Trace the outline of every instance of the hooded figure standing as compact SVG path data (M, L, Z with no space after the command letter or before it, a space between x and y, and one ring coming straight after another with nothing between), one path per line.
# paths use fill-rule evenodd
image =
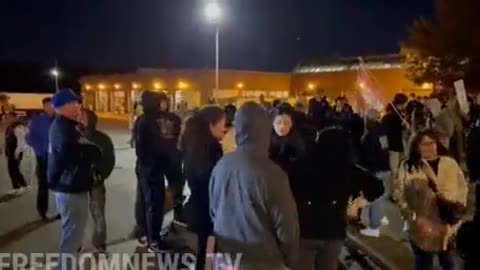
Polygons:
M271 119L267 112L259 104L252 102L247 102L240 108L235 117L236 138L238 146L234 152L223 157L214 168L210 181L210 211L214 226L213 233L216 238L216 251L220 253L243 254L240 268L248 270L283 269L295 265L298 253L299 233L298 219L295 202L290 189L288 178L279 166L269 159L269 149L271 133Z
M97 130L98 117L92 110L83 110L80 118L80 122L86 138L96 144L102 151L102 158L95 163L95 168L96 178L92 189L89 193L89 207L94 223L94 229L92 239L92 243L98 253L106 253L106 242L107 238L105 210L106 200L106 193L105 180L109 177L113 170L115 165L115 152L113 143L110 137L102 131Z
M169 186L173 186L176 199L180 198L184 182L181 165L181 155L177 146L181 128L181 119L176 115L169 112L167 96L163 93L156 93L149 91L145 91L142 95L142 102L144 114L137 119L135 126L135 143L140 175L139 188L143 198L142 202L145 210L145 218L148 246L149 251L154 252L159 252L168 249L166 243L160 243L160 235L163 219L164 211L165 189L164 179L167 178Z

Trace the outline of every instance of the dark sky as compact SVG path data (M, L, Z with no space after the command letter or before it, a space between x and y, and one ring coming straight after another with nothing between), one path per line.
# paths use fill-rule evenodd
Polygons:
M53 63L55 58L61 63L92 68L109 68L132 69L138 67L212 67L214 63L214 27L203 19L202 7L206 0L13 0L0 2L0 60L46 63ZM417 16L430 16L433 12L433 0L225 0L225 18L221 30L221 67L233 68L289 71L302 59L398 52L398 41L405 37L409 25Z

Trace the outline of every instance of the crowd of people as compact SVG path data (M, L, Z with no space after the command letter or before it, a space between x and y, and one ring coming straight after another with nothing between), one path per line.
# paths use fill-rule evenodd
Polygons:
M162 236L162 224L169 199L173 201L174 219L187 225L198 237L196 269L204 269L209 237L214 236L216 253L242 253L241 269L299 269L299 254L314 253L312 261L301 260L301 264L316 269L336 270L339 266L339 257L346 235L348 212L358 197L368 201L368 221L360 232L368 237L379 237L382 226L388 223L382 204L392 201L400 209L415 259L415 270L431 269L437 256L443 269L455 269L454 254L456 242L465 256L465 269L477 269L474 254L464 242L472 241L472 235L479 227L478 200L474 219L464 231L469 182L480 181L480 170L477 165L480 160L480 97L473 99L469 115L462 113L455 98L419 98L398 93L383 113L372 109L363 114L355 113L345 97L338 97L333 103L320 91L306 104L291 105L277 100L273 104L248 102L239 107L208 105L183 118L170 110L168 97L163 93L145 91L141 98L142 114L136 119L132 133L132 142L137 158L135 172L138 181L135 206L136 226L133 233L140 245L155 253L172 252L172 247ZM37 157L37 172L39 187L37 207L41 217L45 219L48 206L48 190L54 191L61 225L60 254L75 253L81 248L89 208L94 218L95 228L92 242L98 252L106 252L105 198L106 190L104 182L113 170L115 158L112 140L97 128L95 112L81 109L81 97L68 88L43 101L46 112L32 119L27 128L12 115L8 122L5 151L10 175L16 193L21 193L26 183L18 168L26 145L32 145ZM187 200L183 194L187 183L191 193Z

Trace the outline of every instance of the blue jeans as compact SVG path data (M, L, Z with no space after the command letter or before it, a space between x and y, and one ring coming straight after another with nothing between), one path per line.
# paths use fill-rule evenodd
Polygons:
M89 207L94 223L94 229L92 239L92 243L95 248L105 250L106 248L106 241L107 237L106 226L105 210L106 198L106 191L105 184L103 183L98 186L94 187L89 194Z
M65 258L65 254L72 255L78 254L81 248L86 226L88 215L88 193L81 193L75 194L61 193L57 192L55 194L57 210L61 217L61 231L60 254L59 260L60 264L58 269L65 270L74 268L74 266L62 264L62 258Z
M382 181L385 189L385 193L370 204L368 211L369 215L369 227L373 229L379 229L381 226L381 221L384 216L384 215L382 207L383 202L384 204L385 198L389 196L388 191L390 187L389 186L391 182L391 173L387 171L383 172L380 172L376 173L376 177Z
M428 270L433 269L434 260L435 256L438 256L439 262L443 270L455 270L453 255L452 257L451 251L446 251L438 253L434 253L428 252L423 251L417 247L412 243L412 248L414 253L415 259L415 270Z

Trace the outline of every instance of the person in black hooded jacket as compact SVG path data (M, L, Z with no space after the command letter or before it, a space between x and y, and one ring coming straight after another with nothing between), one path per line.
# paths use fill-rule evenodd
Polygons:
M308 156L301 161L305 169L303 176L299 177L292 183L299 215L301 239L301 249L315 252L315 262L310 263L317 270L338 270L338 259L346 234L347 219L346 214L349 198L362 192L367 200L372 201L383 194L383 184L369 173L354 164L353 159L353 151L351 135L341 127L329 127L319 132L318 143Z
M96 252L105 253L106 249L107 232L105 211L106 201L106 190L105 181L111 174L115 166L115 152L112 140L107 134L97 129L98 118L94 111L88 110L83 110L80 117L80 125L86 138L96 144L102 150L102 157L95 164L96 177L93 188L89 191L89 207L94 223L94 228L92 238L92 243L96 250Z
M273 129L270 148L269 152L271 160L281 167L289 177L290 182L294 181L298 174L298 171L302 169L299 162L305 153L305 146L303 138L296 132L296 124L293 119L294 109L288 104L286 105L282 104L274 110Z
M143 194L143 200L145 207L146 226L148 246L149 251L156 252L167 249L169 249L165 243L160 243L160 233L163 220L164 210L165 190L164 179L167 178L169 185L173 187L176 198L181 196L184 181L181 169L181 154L177 147L181 126L181 119L176 115L169 112L168 107L169 102L167 96L163 93L157 93L150 91L145 91L142 95L142 103L144 110L144 114L137 119L135 126L135 142L138 165L141 177L140 181L140 194Z
M216 106L208 106L200 110L200 111L187 121L181 143L184 156L184 171L191 191L191 195L186 207L186 218L189 228L198 235L198 251L196 265L196 269L203 270L205 262L207 240L213 229L212 221L210 216L209 203L209 190L210 176L213 169L217 162L223 155L222 147L220 143L225 134L226 116L224 110Z

